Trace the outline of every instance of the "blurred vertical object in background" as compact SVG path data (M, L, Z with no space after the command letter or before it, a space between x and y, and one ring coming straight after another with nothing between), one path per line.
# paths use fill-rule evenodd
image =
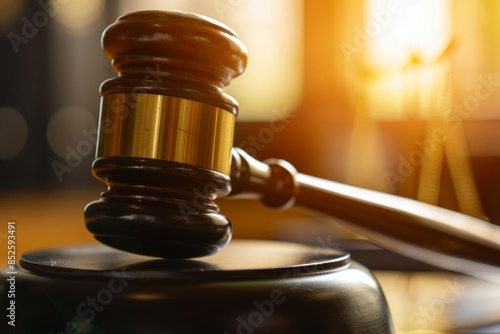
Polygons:
M276 0L272 1L262 0L215 0L211 1L201 0L147 0L138 2L133 0L121 0L118 11L120 15L139 10L158 9L171 9L192 12L208 16L224 23L233 29L249 50L250 59L244 75L236 79L225 91L234 97L240 104L240 112L237 121L260 121L267 120L273 117L285 117L284 113L277 116L275 109L285 105L288 112L293 111L302 98L303 60L303 0Z
M59 0L17 1L1 1L0 21L0 190L4 190L85 184L93 181L89 172L94 153L98 106L98 96L97 87L110 71L100 52L100 38L102 30L108 23L107 15L114 11L111 5L101 0L85 1L81 0L63 1Z
M489 35L493 53L500 42L498 33L485 31L491 28L492 17L500 15L492 1L469 2L463 1L408 1L366 0L364 31L360 29L354 39L365 48L343 48L354 60L349 66L354 83L356 114L353 126L347 169L347 182L394 193L437 205L448 207L487 220L482 205L480 180L476 184L476 176L482 174L475 162L476 146L489 147L489 151L500 151L497 136L490 132L491 140L479 141L477 137L471 137L467 128L485 125L484 119L499 120L498 101L499 93L494 88L500 84L495 78L498 61L494 61L484 47L485 41L480 38ZM369 171L362 167L368 162L371 167Z
M33 1L3 1L0 7L0 138L0 189L10 186L21 186L46 178L49 170L43 162L47 159L48 153L44 140L45 132L40 125L46 123L47 102L45 98L48 88L45 81L49 70L44 66L47 62L47 55L48 31L35 27L32 20L39 9Z

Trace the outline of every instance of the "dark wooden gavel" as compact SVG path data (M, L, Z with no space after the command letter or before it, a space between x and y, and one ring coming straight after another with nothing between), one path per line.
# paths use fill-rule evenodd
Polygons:
M243 72L247 61L247 50L232 30L220 23L202 16L172 11L144 11L123 16L107 28L103 36L103 50L120 76L104 82L101 87L102 100L97 155L93 165L93 174L109 186L99 199L85 207L86 226L98 241L115 248L134 253L172 259L199 257L215 253L231 240L231 224L213 201L228 194L249 193L271 207L285 207L295 204L335 216L347 222L349 227L380 246L429 263L467 272L500 267L500 229L496 226L462 214L408 199L325 180L297 173L291 165L281 160L257 161L240 149L232 148L234 125L238 109L238 103L221 89Z

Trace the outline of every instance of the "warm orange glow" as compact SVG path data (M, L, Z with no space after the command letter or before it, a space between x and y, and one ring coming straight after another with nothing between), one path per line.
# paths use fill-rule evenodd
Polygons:
M387 119L418 118L428 116L435 107L437 97L435 92L443 89L441 79L447 75L447 68L449 60L446 51L452 40L451 31L451 5L449 0L400 1L396 0L370 0L367 5L366 22L364 33L369 42L365 55L364 70L365 77L359 78L365 84L367 103L371 116L377 119Z
M80 33L86 29L92 28L92 24L103 11L105 5L103 0L71 0L60 4L58 0L55 4L52 4L53 8L57 8L57 15L54 15L55 20L68 32L73 33ZM52 0L53 3L56 0Z
M141 10L156 9L170 9L188 11L208 16L224 23L237 32L238 38L248 47L249 61L244 74L233 81L224 91L233 96L240 104L240 113L236 121L261 121L287 116L276 113L277 109L282 110L293 111L300 101L302 92L303 28L303 5L301 0L254 0L250 1L238 0L216 0L212 1L200 0L187 1L183 0L145 0L141 1L121 0L119 10L121 14Z
M440 92L443 88L443 81L445 74L441 71L437 65L420 66L418 69L408 70L391 74L385 77L365 83L365 96L367 100L368 112L371 118L379 120L409 119L407 118L417 119L424 118L437 111L436 110Z
M421 0L417 1L393 0L368 0L367 7L365 33L371 40L370 44L367 50L367 62L378 67L384 66L390 68L409 66L413 56L418 55L422 62L427 63L436 60L446 48L451 38L451 24L450 9L451 5L449 0Z
M0 36L4 34L9 32L12 28L12 27L21 16L26 5L26 0L2 0L0 3Z

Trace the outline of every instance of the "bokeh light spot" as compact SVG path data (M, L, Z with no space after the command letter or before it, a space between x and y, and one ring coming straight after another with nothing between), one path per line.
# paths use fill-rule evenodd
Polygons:
M24 10L26 4L26 0L0 0L0 36L8 33L13 27L17 23L18 23Z
M17 109L7 106L3 107L0 107L0 159L11 159L18 155L24 147L28 138L28 127L24 117Z
M70 150L76 150L82 141L92 143L93 139L87 138L89 133L94 133L97 126L95 119L91 113L84 108L77 106L67 106L56 111L52 116L47 125L47 140L52 151L60 157L64 159Z
M79 33L84 29L90 27L95 20L99 17L104 10L104 0L52 0L53 5L58 8L58 12L54 15L54 19L65 28L74 33Z

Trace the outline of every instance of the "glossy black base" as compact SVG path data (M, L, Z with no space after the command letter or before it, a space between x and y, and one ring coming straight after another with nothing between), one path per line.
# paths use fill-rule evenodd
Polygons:
M134 333L257 333L288 334L331 333L384 334L393 333L393 327L385 298L377 282L368 270L351 260L347 253L329 249L277 242L235 240L217 255L199 260L161 260L117 251L102 245L66 248L32 253L22 256L16 279L16 329L20 333ZM7 307L9 301L6 292L2 291L2 307ZM5 284L9 274L4 269L1 282Z

